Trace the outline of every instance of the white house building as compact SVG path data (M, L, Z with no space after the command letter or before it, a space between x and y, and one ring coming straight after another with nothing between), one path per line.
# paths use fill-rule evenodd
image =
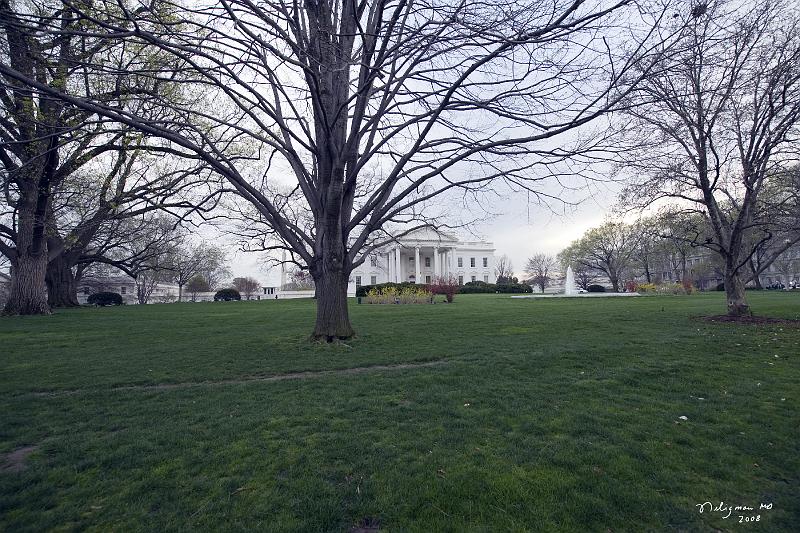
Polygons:
M405 236L375 252L361 265L352 272L348 292L353 296L358 286L392 282L431 283L436 277L453 276L461 284L473 281L481 281L492 283L496 282L494 248L492 243L477 241L462 241L454 236L431 230L418 230Z

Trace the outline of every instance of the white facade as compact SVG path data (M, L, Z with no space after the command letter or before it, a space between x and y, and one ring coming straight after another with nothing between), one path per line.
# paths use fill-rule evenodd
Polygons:
M431 283L436 277L453 276L461 284L473 281L481 281L492 283L496 282L494 249L492 243L477 241L460 241L456 237L428 230L419 230L401 238L396 242L377 251L362 264L352 272L348 289L349 295L354 295L357 286L392 282Z

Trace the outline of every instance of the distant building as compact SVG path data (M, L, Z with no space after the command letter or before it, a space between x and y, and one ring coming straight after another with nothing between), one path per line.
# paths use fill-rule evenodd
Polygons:
M348 289L349 295L354 295L357 287L388 282L407 282L425 284L431 283L436 277L451 276L457 279L460 285L474 280L492 283L496 282L494 248L492 243L481 241L462 241L454 236L431 230L418 230L398 239L393 243L383 247L370 256L366 261L352 272Z
M431 230L417 230L377 250L358 267L351 272L347 295L354 296L357 288L363 285L372 285L389 282L406 282L426 284L432 283L437 277L452 276L461 284L476 281L491 283L496 282L494 248L492 243L481 241L462 241L454 236ZM281 269L281 286L262 286L262 296L268 299L308 298L314 297L314 288L298 288L296 283L287 283L287 274L284 263Z
M106 275L104 276L87 276L78 281L77 294L79 303L83 304L87 303L88 297L92 294L100 292L114 292L120 294L125 304L139 304L136 280L126 275ZM178 300L178 286L173 283L157 282L149 294L148 303L167 303Z

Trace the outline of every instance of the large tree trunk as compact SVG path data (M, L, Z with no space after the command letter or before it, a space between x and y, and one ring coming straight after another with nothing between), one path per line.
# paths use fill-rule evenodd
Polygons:
M46 275L46 280L48 296L48 302L51 307L75 307L80 306L77 295L77 283L71 266L67 260L61 254L48 263Z
M50 309L48 305L45 280L47 268L47 253L41 253L34 255L24 253L19 255L12 270L11 283L9 298L4 309L4 314L13 315L31 315L50 314Z
M350 322L347 301L347 291L349 276L340 270L324 272L316 281L317 309L316 323L312 339L317 340L324 340L328 342L347 339L355 334Z
M9 298L4 309L4 314L13 315L29 315L50 314L50 307L48 306L45 280L48 262L48 249L45 237L44 214L49 195L40 190L33 194L28 191L22 197L19 210L18 234L16 244L17 254L13 261L12 276Z
M739 275L738 272L734 272L732 268L726 268L724 279L724 283L726 295L728 314L730 316L751 316L752 314L750 307L746 300L744 284Z

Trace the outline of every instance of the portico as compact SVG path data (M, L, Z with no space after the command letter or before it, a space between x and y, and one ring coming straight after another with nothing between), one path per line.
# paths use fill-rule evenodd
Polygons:
M454 277L460 284L478 280L488 282L494 282L494 249L491 243L476 241L461 241L454 236L431 230L418 230L399 238L395 242L374 251L352 272L348 293L355 294L356 288L362 285L373 285L388 282L400 283L405 282L428 284L434 282L437 277Z
M450 273L452 260L451 259L454 248L450 246L428 245L419 242L419 245L405 244L398 244L380 254L380 263L385 266L389 281L398 282L430 283L434 278L444 276Z

